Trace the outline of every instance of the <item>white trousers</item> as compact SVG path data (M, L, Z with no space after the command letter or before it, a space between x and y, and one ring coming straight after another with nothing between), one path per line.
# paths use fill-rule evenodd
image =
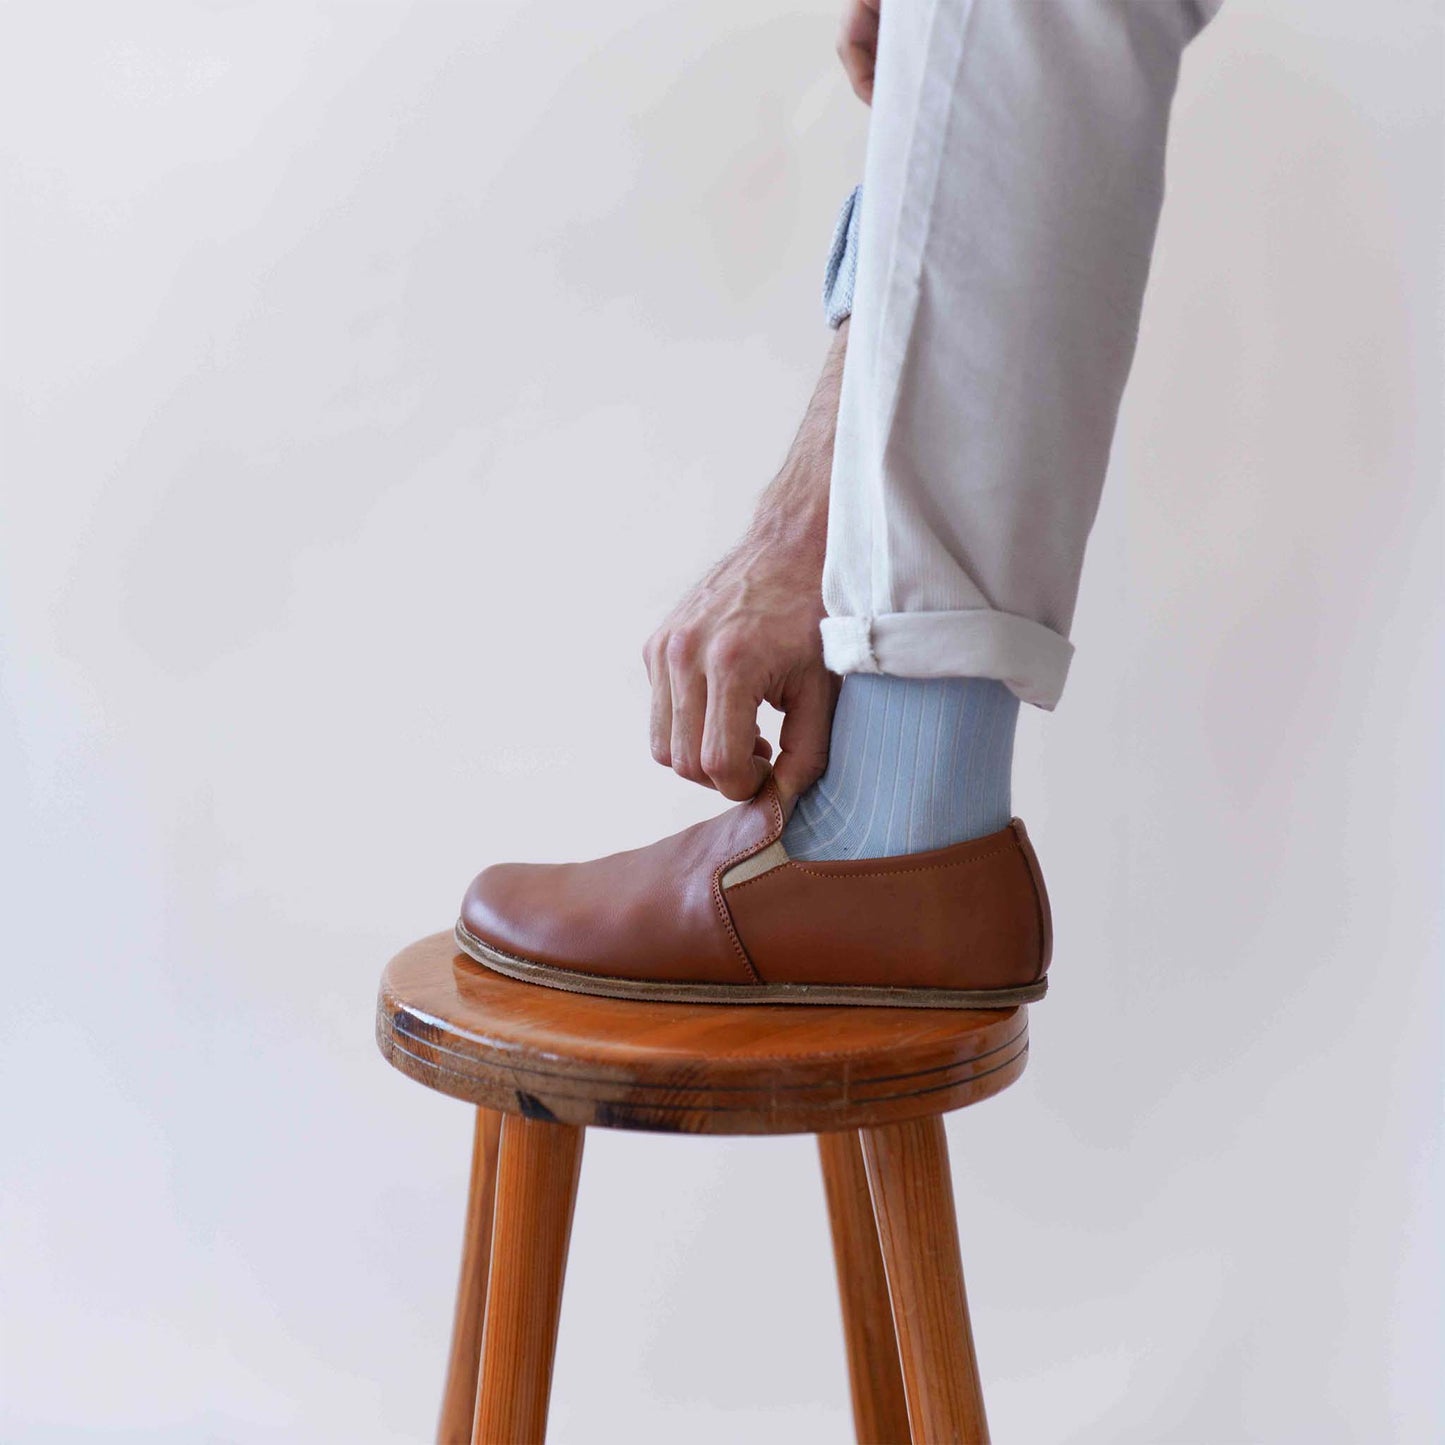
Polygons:
M856 251L858 267L836 438L824 580L823 653L832 671L998 678L1023 700L1049 710L1059 699L1073 650L1069 636L1087 537L1096 513L1121 393L1129 370L1162 195L1167 124L1182 50L1216 10L1221 0L884 0Z

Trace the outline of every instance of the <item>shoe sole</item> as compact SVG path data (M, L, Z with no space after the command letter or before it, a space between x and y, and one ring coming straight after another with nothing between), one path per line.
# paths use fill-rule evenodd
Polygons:
M1047 978L1026 985L997 989L961 990L853 985L792 984L783 983L726 985L677 982L654 982L604 977L544 964L499 951L473 936L459 920L454 931L457 944L470 958L507 977L567 992L642 1001L710 1004L781 1004L950 1009L1002 1009L1042 999L1047 989Z

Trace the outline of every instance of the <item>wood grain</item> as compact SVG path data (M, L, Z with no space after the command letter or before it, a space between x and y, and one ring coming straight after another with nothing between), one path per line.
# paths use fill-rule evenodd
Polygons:
M455 1326L439 1439L446 1445L467 1439L487 1445L529 1445L544 1438L561 1300L585 1126L708 1134L818 1133L838 1270L858 1438L877 1445L987 1444L987 1428L967 1310L941 1114L996 1094L1022 1074L1028 1053L1027 1008L987 1011L637 1002L566 993L503 977L457 951L449 934L436 934L405 949L386 967L378 998L376 1038L385 1057L401 1072L434 1089L480 1106ZM472 1413L466 1402L471 1379L477 1385Z
M497 1158L502 1116L491 1109L476 1110L471 1171L452 1338L437 1439L439 1445L469 1445L472 1439L491 1246Z
M449 934L437 934L409 947L387 965L378 998L377 1037L381 1051L396 1068L431 1088L497 1111L577 1125L708 1134L822 1133L936 1114L979 1101L1007 1087L1024 1071L1028 1044L1026 1007L987 1011L636 1002L571 994L509 979L457 952Z
M862 1140L899 1343L913 1445L988 1445L988 1431L965 1293L943 1120L936 1116L864 1130Z
M818 1139L840 1294L856 1438L860 1445L910 1445L910 1433L896 1334L860 1139L856 1130L818 1135Z
M561 1302L584 1139L583 1129L510 1114L503 1121L498 1162L492 1248L473 1445L536 1445L544 1439Z

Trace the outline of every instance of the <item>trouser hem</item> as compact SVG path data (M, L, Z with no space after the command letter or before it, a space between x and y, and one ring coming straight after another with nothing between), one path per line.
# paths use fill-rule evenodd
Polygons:
M986 677L1002 680L1021 701L1052 711L1063 690L1074 648L1066 638L1032 619L990 609L972 609L963 611L898 613L866 617L827 617L820 622L825 664L832 673L881 673L909 677Z

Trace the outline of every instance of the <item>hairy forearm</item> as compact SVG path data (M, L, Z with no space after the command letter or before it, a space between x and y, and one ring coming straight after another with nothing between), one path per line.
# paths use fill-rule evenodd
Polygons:
M849 325L846 319L836 332L811 399L785 461L778 474L761 497L742 546L749 549L785 547L803 562L815 562L821 577L827 525L829 482Z

